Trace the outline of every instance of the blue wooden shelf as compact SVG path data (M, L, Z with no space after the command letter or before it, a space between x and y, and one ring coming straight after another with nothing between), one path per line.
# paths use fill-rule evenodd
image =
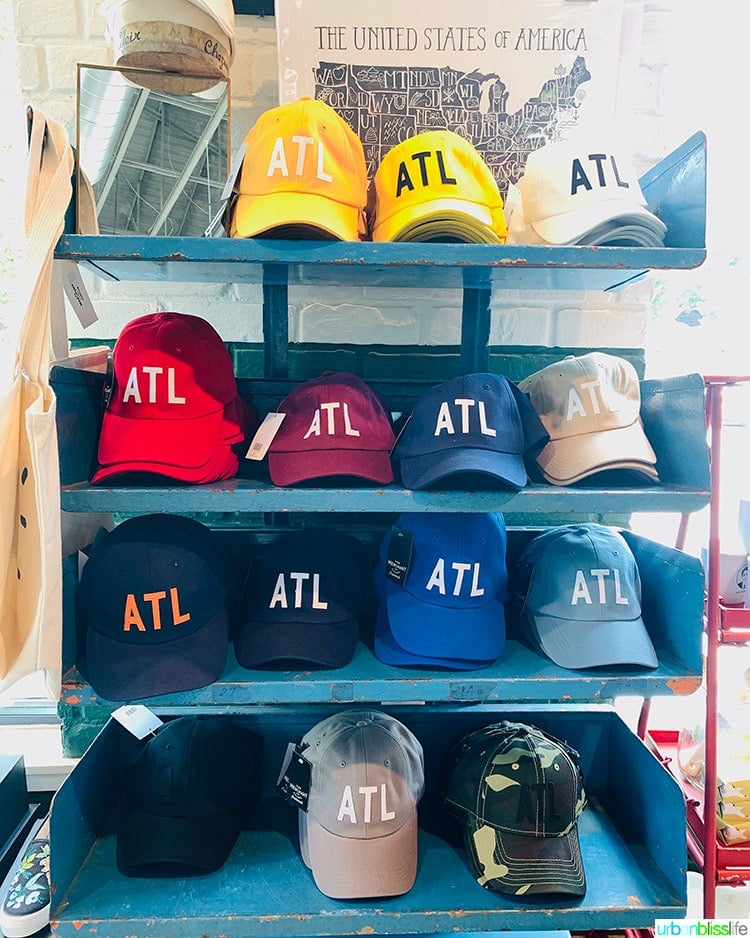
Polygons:
M378 243L291 241L270 239L188 238L65 234L59 242L54 256L73 260L105 279L120 280L261 283L268 287L317 284L355 286L455 288L460 290L543 289L614 290L643 277L650 269L694 269L705 261L706 195L706 137L698 131L641 177L639 181L649 208L668 225L663 248L640 248L577 246Z
M428 707L387 709L410 727L425 748L426 792L420 804L419 866L415 885L406 895L383 900L335 901L320 894L298 853L296 812L272 788L287 744L332 710L261 708L240 718L264 737L264 781L268 794L222 870L196 879L147 880L123 877L116 868L113 817L119 792L118 770L123 748L134 743L114 720L108 723L54 797L51 821L51 878L56 885L51 916L54 934L78 938L82 933L121 938L135 934L165 937L193 935L265 938L276 936L450 932L458 924L467 932L547 929L552 921L558 929L650 928L656 918L683 917L686 901L685 807L678 784L610 708L572 706L503 710L480 706L460 710ZM506 718L535 723L578 749L589 803L578 823L587 882L587 895L576 901L516 901L478 886L466 866L459 831L443 811L439 800L440 768L447 747L469 729Z
M635 488L579 489L547 485L527 487L519 492L498 491L415 491L394 485L377 488L278 487L268 483L233 479L225 482L199 486L147 487L114 487L77 483L62 487L61 506L65 511L109 511L126 513L171 512L221 512L244 513L260 512L383 513L413 511L493 511L550 514L572 517L583 514L629 513L635 510L657 512L693 512L708 504L710 490L660 486Z

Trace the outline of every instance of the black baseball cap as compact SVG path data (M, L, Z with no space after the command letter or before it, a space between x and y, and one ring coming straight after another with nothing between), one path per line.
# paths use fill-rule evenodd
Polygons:
M152 737L148 737L123 769L122 800L116 835L116 857L118 868L124 875L149 877L193 875L217 870L226 862L253 807L260 799L263 738L231 717L206 715L178 717L162 724Z
M374 605L368 547L355 537L328 528L312 527L286 533L263 546L250 565L240 603L238 632L235 641L236 658L242 667L253 668L293 663L322 668L342 667L352 660L360 633L360 624Z
M111 700L127 700L195 689L208 685L219 677L226 663L229 641L230 613L238 595L237 577L208 527L193 519L177 515L153 514L127 519L110 531L101 531L90 550L90 556L82 570L77 597L80 622L78 666L98 695Z
M519 898L541 894L585 895L586 884L577 828L578 819L586 803L578 753L571 747L537 727L530 724L502 721L467 733L454 745L446 761L443 801L445 809L460 821L469 866L478 883L485 888Z

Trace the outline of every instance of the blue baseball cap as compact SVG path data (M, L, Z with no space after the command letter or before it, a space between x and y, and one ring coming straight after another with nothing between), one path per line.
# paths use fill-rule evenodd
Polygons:
M469 670L487 666L501 654L505 641L505 602L507 587L506 549L507 541L504 517L499 513L404 513L382 541L374 578L375 591L380 603L376 622L374 647L376 656L385 663L404 666L438 667ZM392 536L403 532L411 539L411 552L402 585L386 576Z
M399 471L404 486L414 489L424 489L440 481L465 473L479 474L516 491L526 485L528 480L524 456L528 453L535 455L550 439L528 396L501 374L475 373L450 380L427 391L417 401L393 451L393 460Z
M560 667L572 669L625 665L653 668L658 665L658 658L642 616L640 576L635 558L626 540L616 529L592 522L552 527L537 535L526 546L511 570L512 591L523 612L523 624L533 645Z

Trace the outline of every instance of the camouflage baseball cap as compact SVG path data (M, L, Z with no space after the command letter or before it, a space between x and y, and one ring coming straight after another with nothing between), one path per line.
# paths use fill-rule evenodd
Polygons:
M445 809L461 822L469 865L478 883L487 889L519 897L552 893L583 896L587 890L576 821L587 803L577 751L533 725L503 721L466 733L453 747L447 759L443 802Z

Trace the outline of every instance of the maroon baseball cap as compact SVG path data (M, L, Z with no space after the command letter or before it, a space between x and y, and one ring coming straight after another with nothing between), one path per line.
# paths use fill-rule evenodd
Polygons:
M134 319L122 329L112 352L111 387L106 388L107 397L98 446L98 468L91 480L95 483L133 472L146 472L189 483L206 483L232 477L238 471L239 459L232 447L251 437L258 423L255 409L238 394L231 358L219 334L210 323L200 317L176 312L158 312Z
M390 453L395 441L391 417L380 397L357 375L343 372L329 372L298 385L279 405L278 411L287 414L268 450L268 465L271 479L275 485L289 485L308 480L334 476L351 476L382 484L394 481Z

